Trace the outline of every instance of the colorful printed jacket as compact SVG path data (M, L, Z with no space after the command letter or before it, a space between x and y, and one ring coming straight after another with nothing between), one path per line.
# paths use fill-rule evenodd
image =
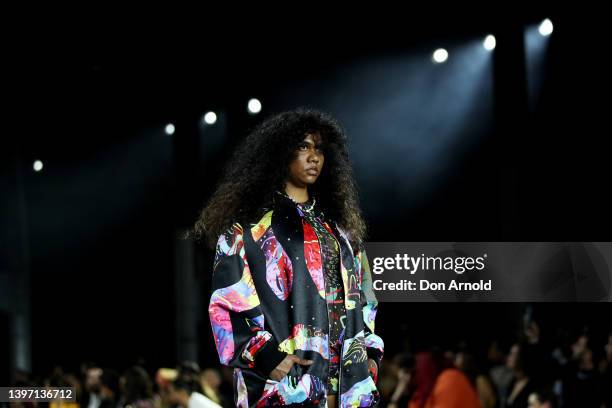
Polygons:
M315 233L297 205L286 197L278 195L273 205L256 224L236 223L218 239L213 272L212 293L209 306L209 314L216 346L221 363L234 368L234 398L236 406L247 407L284 406L284 405L326 407L326 381L328 377L328 340L329 326L320 248ZM368 260L363 244L353 249L346 234L335 222L322 218L340 242L341 273L344 285L346 314L340 370L338 407L369 407L378 405L380 395L375 383L368 371L368 358L374 359L380 368L384 347L383 340L374 332L377 301L372 290L372 282ZM315 360L311 365L294 364L288 375L280 381L271 380L268 375L288 354L295 354L301 358ZM318 209L317 215L324 216Z

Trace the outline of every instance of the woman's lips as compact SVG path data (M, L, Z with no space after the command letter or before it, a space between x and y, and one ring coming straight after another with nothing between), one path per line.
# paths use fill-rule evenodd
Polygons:
M307 172L306 173L310 175L316 175L314 176L318 175L318 171L315 169L309 169L305 171Z

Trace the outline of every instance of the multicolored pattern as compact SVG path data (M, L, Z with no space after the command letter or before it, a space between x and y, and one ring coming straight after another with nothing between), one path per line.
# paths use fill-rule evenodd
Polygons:
M285 406L291 404L300 404L303 406L315 406L319 404L324 400L325 396L324 384L320 378L308 374L304 374L298 379L291 375L285 376L280 382L269 380L266 383L262 397L258 401L256 407L270 407Z
M216 254L215 269L219 267L220 263L236 255L240 257L238 261L243 264L241 280L230 286L213 291L209 307L209 312L215 341L220 357L221 364L228 364L234 356L235 346L233 336L230 312L238 313L253 309L260 304L246 258L242 238L242 228L235 224L229 234L222 235L218 242ZM260 322L264 323L262 318Z
M280 300L286 300L289 296L292 288L293 280L293 269L290 258L286 255L281 246L276 239L271 228L267 229L257 241L265 255L266 261L266 279L271 289Z
M356 383L345 393L341 395L339 408L341 408L371 407L376 405L380 399L380 395L374 383L373 379L368 375L366 378Z
M292 334L279 345L279 350L283 351L289 354L295 354L295 350L314 351L320 354L324 359L328 359L329 353L328 342L329 344L328 336L322 329L311 326L307 326L303 324L298 324L293 327Z
M242 237L242 227L235 222L230 229L223 234L220 235L216 248L213 270L213 274L219 263L222 259L237 254L244 256L239 252L244 251Z
M362 308L362 312L364 321L364 325L372 332L374 332L375 320L376 315L377 311L376 305L375 305L371 303L366 303Z
M306 202L297 205L303 217L304 230L309 231L308 238L314 234L312 252L317 253L318 257L323 268L325 291L325 298L327 303L329 330L329 365L327 387L327 394L337 394L338 390L344 331L344 321L346 314L344 295L344 283L340 271L341 267L339 258L340 248L331 228L313 211L307 209L312 207L313 200L312 198Z
M316 234L312 226L305 220L303 220L304 242L304 254L308 270L318 290L320 296L325 300L325 282L323 274L323 265L319 242Z
M339 407L375 407L379 400L378 390L368 370L368 358L374 358L379 367L385 343L374 332L377 302L372 290L369 266L363 245L352 246L348 235L337 223L327 220L316 206L311 214L288 198L276 201L271 209L255 224L235 224L219 237L215 254L209 315L220 363L234 367L234 403L240 407L299 405L325 408L327 394L338 393ZM316 361L312 366L296 366L280 381L270 380L270 372L288 353ZM251 226L244 230L241 225Z
M244 378L240 369L236 368L233 374L234 379L234 383L236 387L235 404L237 408L249 408L248 399L248 392L246 384Z
M360 292L360 288L358 284L358 277L360 273L359 269L360 265L355 265L353 256L353 264L349 270L343 262L341 265L341 273L345 283L346 295L346 310L352 310L356 308L356 304L360 301L361 297ZM351 253L354 253L350 243L350 239L341 228L337 228L342 238L346 243Z
M251 229L251 233L255 241L259 241L262 236L263 236L270 226L272 218L273 211L268 211L262 218L258 223L252 225Z
M359 248L354 258L357 266L360 272L358 276L359 283L359 287L362 293L362 311L365 334L365 345L368 351L369 357L374 359L379 366L384 352L384 342L379 336L375 334L375 320L377 312L377 307L378 303L372 292L371 272L367 257L363 248Z
M364 336L364 332L360 331L355 337L345 340L344 345L343 353L345 356L343 363L344 366L361 363L367 360L367 356Z
M373 354L375 349L380 355L376 358L372 356L375 360L379 360L384 352L384 343L382 339L377 335L373 333L369 333L365 338L365 345Z
M254 357L256 354L266 343L272 336L270 332L264 331L258 331L249 341L246 346L242 354L243 359L248 362L249 367L253 368L255 365L255 359Z

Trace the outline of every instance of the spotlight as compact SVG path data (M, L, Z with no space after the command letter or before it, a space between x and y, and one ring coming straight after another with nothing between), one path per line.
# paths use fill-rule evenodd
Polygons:
M211 125L215 124L217 120L217 116L215 112L211 111L208 111L204 116L204 122L209 125Z
M262 108L262 104L261 103L258 99L254 98L253 98L248 101L248 111L252 114L256 114L260 112Z
M539 33L543 36L549 36L553 31L553 25L551 20L547 18L548 19L543 20L540 25L539 28Z
M42 161L38 160L36 160L33 165L33 169L37 172L41 171L43 167L43 165Z
M165 130L165 131L167 135L173 135L175 132L175 126L171 123L170 123L166 125Z
M484 48L488 51L492 51L496 46L496 40L494 36L492 35L487 35L483 43Z
M448 53L445 49L441 48L435 50L432 58L435 63L441 63L445 62L448 58Z

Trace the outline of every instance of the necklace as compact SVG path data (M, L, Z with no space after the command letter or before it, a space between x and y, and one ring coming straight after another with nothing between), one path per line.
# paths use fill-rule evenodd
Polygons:
M276 190L276 192L287 198L288 198L295 204L301 206L301 207L304 211L309 212L313 209L316 202L316 198L312 196L312 203L309 207L304 204L308 203L309 200L303 203L296 202L293 198L288 195L287 193Z

